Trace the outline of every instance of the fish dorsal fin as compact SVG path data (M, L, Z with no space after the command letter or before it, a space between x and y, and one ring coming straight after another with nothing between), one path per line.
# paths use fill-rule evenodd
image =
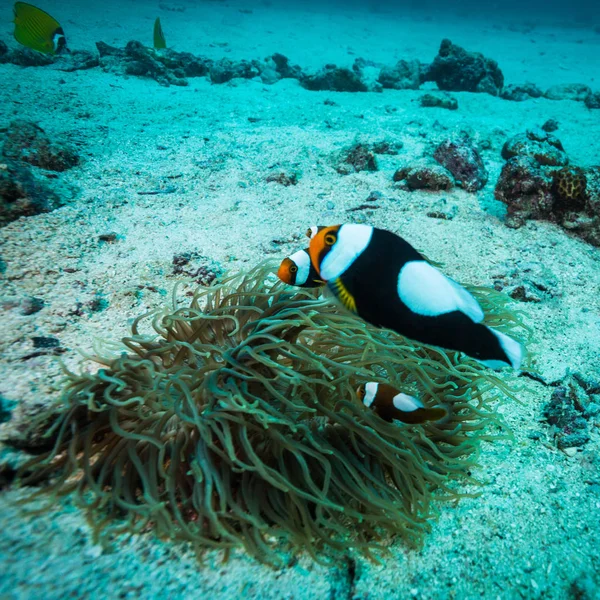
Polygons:
M161 19L157 17L154 24L153 36L154 48L157 49L166 49L166 43L165 39L160 20Z
M348 290L340 278L337 278L328 282L329 287L340 302L346 309L353 313L357 313L357 308L355 298Z

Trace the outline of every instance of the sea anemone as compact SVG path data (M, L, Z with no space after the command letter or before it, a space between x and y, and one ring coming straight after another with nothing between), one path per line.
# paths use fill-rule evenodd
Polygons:
M485 368L460 356L417 345L387 330L375 329L309 290L292 290L271 276L269 266L261 265L248 273L233 276L212 287L198 289L185 307L176 289L170 309L137 318L121 354L94 358L102 367L94 373L68 374L52 450L33 459L20 474L22 485L48 483L40 492L52 498L70 493L87 514L96 534L154 530L160 537L189 541L198 552L211 548L230 550L240 546L265 563L280 564L282 547L307 551L321 563L352 546L370 557L378 556L393 535L418 546L437 512L437 500L454 500L475 490L461 491L460 484L478 484L470 473L477 461L481 441L506 434L497 408L512 391ZM370 380L386 382L419 396L427 406L444 405L450 414L441 422L418 425L389 424L361 404L356 395L356 384ZM483 304L494 312L496 321L513 328L521 327L518 319L494 305L496 295L478 293ZM152 335L141 331L151 322Z

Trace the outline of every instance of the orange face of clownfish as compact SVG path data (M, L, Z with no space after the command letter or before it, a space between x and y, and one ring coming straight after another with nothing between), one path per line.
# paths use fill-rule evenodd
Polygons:
M326 256L331 250L338 239L338 235L341 225L335 225L326 227L320 226L314 226L309 229L307 233L312 233L309 249L309 253L312 265L321 276L321 265ZM326 282L326 279L322 277Z
M289 285L308 288L312 288L321 286L325 283L320 279L318 274L313 267L309 256L308 249L304 249L295 253L289 257L285 258L282 262L277 273L280 280Z
M420 400L413 396L402 392L387 383L369 382L358 387L356 392L359 399L367 408L371 408L376 414L386 421L391 422L395 420L410 424L418 424L430 421L438 421L446 416L447 412L441 408L426 408Z

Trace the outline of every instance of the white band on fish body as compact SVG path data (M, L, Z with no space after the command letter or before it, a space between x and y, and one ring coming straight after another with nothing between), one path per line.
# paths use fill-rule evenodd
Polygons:
M340 227L337 240L331 249L325 256L320 266L320 272L321 276L326 282L340 277L354 262L364 251L370 242L373 232L373 227L367 225L353 224L346 224Z
M425 406L415 397L404 393L400 393L395 395L393 399L393 404L395 408L403 412L412 412L420 408L422 408Z
M436 316L455 311L460 311L469 317L473 322L478 323L483 320L484 314L476 299L466 290L425 261L408 261L399 272L397 288L400 299L414 313L425 316Z
M309 276L311 263L309 254L304 250L300 250L289 257L292 262L296 265L298 269L295 280L295 285L299 286L304 285L307 281Z
M374 401L377 394L378 388L378 382L369 382L364 387L365 391L365 395L363 399L363 403L367 408L371 406Z

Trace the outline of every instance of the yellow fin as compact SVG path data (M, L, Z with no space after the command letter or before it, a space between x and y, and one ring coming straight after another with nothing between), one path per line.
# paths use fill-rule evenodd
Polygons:
M47 54L55 54L56 51L66 45L64 33L60 25L54 18L44 11L30 4L22 2L16 2L14 6L14 22L15 26L14 35L15 39L21 44L34 50Z
M346 309L353 313L357 313L357 308L355 299L351 293L347 289L341 280L341 277L328 282L330 287L330 288L334 294Z
M154 42L154 49L166 49L166 42L162 28L160 18L157 17L154 24L154 32L153 36Z

